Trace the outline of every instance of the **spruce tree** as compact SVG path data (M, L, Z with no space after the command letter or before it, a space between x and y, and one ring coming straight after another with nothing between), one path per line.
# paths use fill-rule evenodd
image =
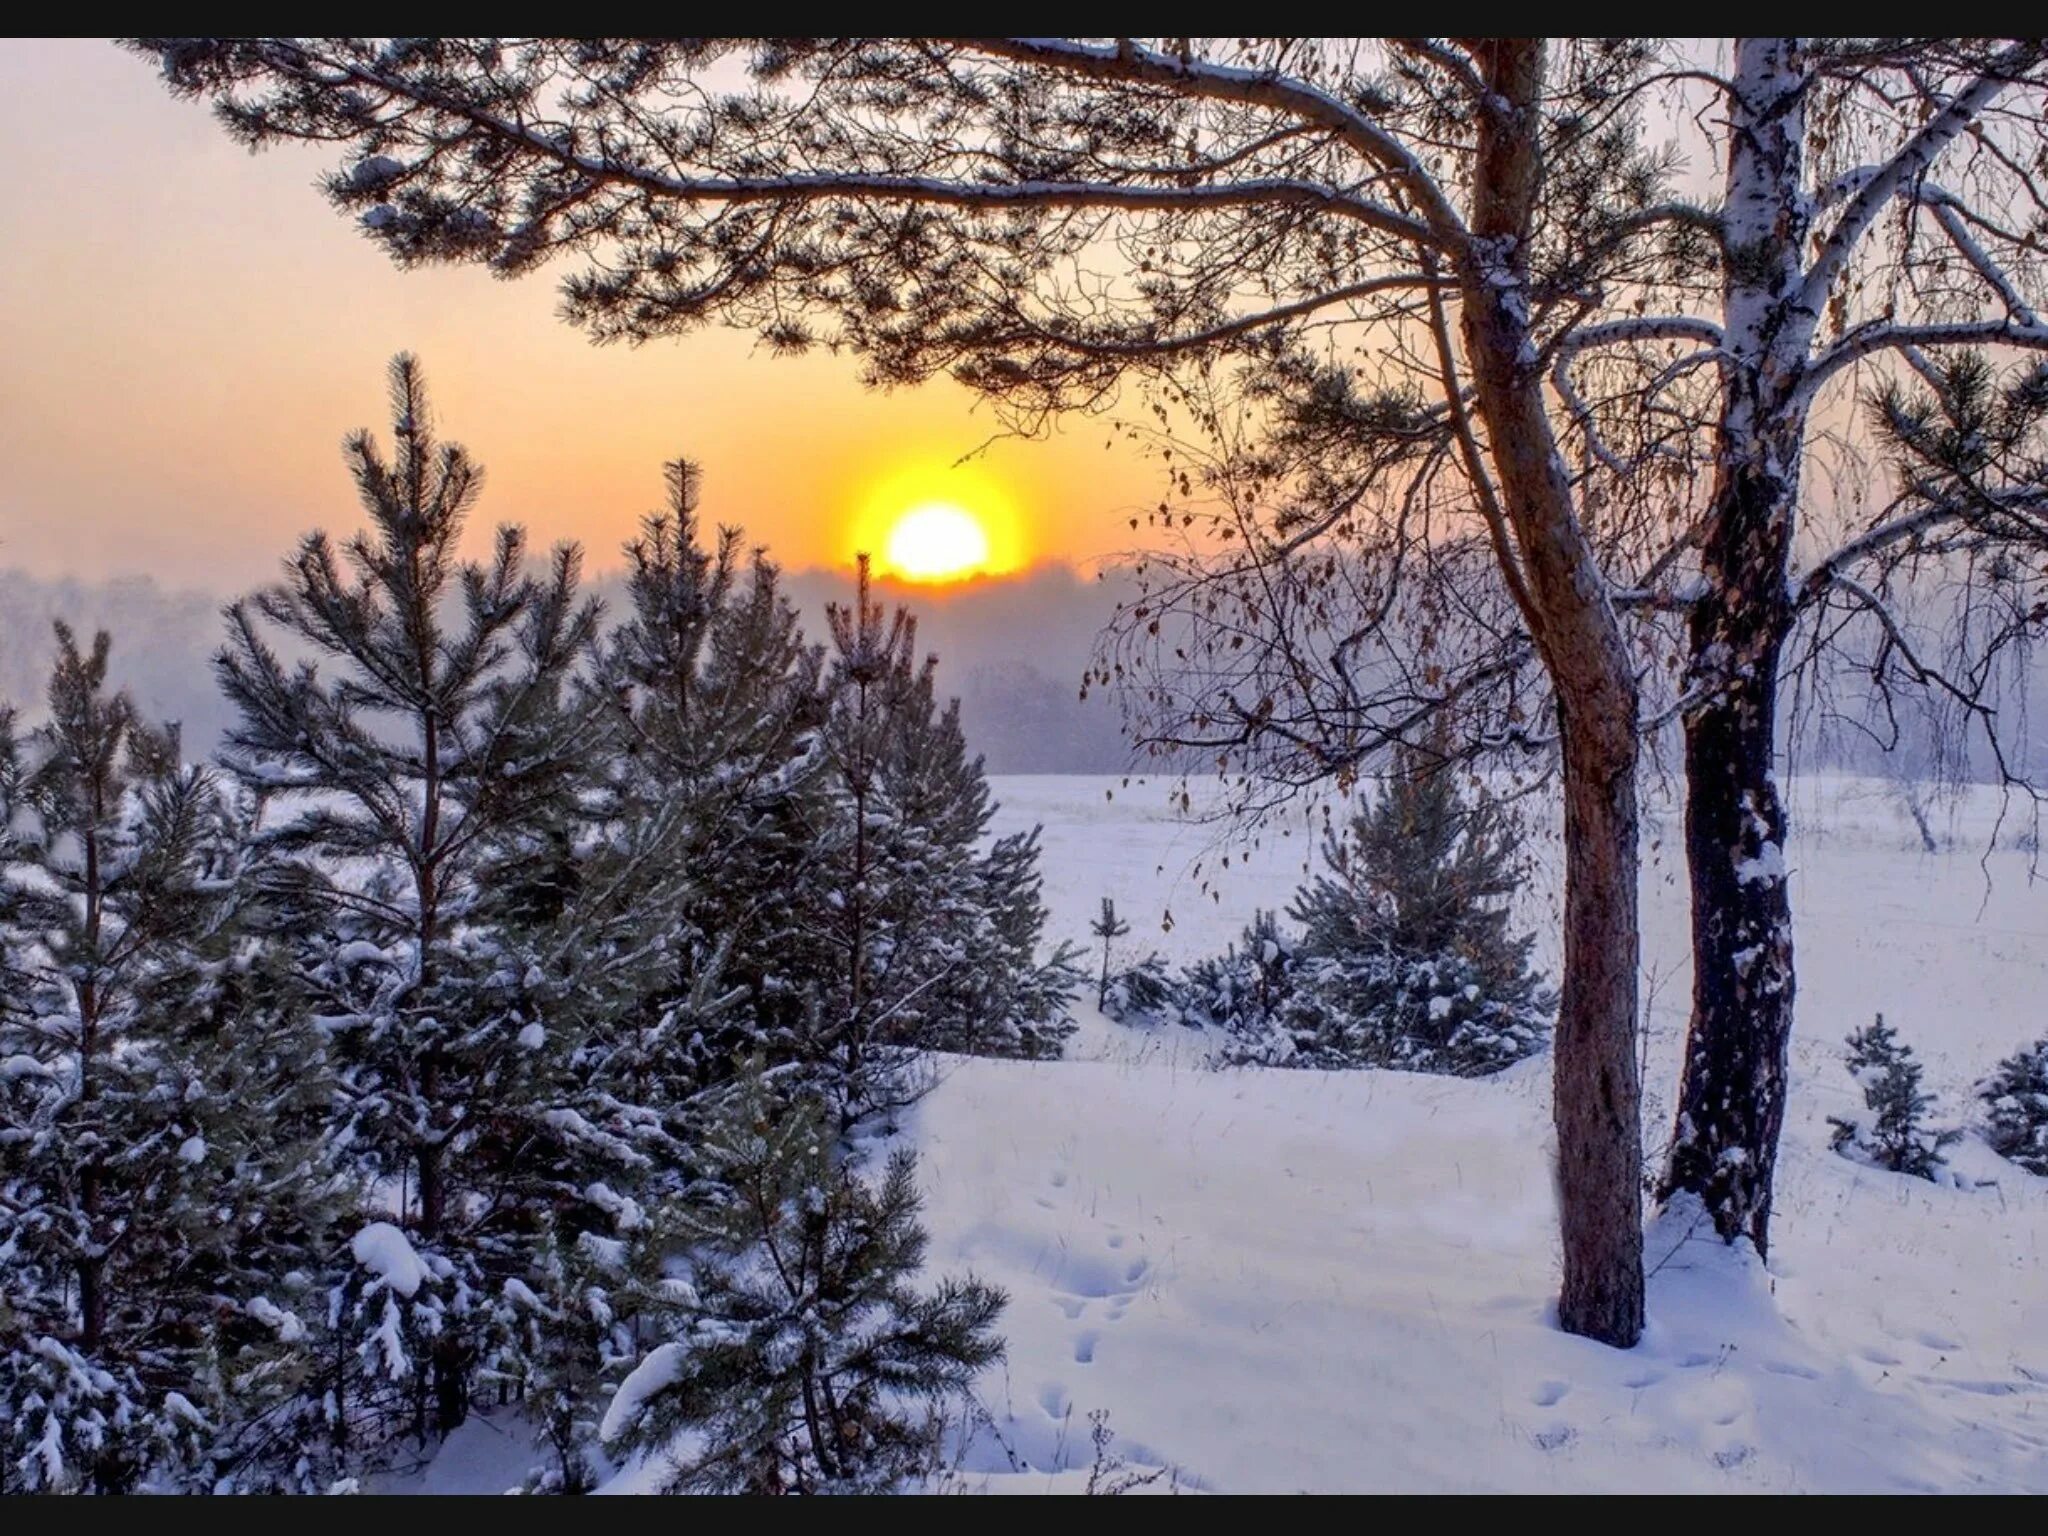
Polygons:
M1466 1076L1495 1072L1541 1048L1555 1000L1527 964L1533 938L1511 932L1508 901L1522 882L1514 824L1483 786L1462 794L1450 770L1425 749L1403 748L1383 794L1353 817L1346 836L1325 839L1325 871L1296 896L1288 915L1299 924L1298 985L1278 1029L1289 1059L1302 1066L1370 1065Z
M405 1295L432 1341L428 1366L412 1373L414 1428L448 1430L462 1419L484 1325L476 1298L497 1289L489 1242L526 1231L533 1216L505 1197L505 1167L480 1147L523 1145L511 1125L546 1123L545 1074L533 1067L530 1025L499 1005L505 953L472 927L493 855L552 850L551 870L566 872L565 788L586 771L587 723L564 702L573 670L594 637L596 606L579 600L576 551L558 548L545 576L528 575L522 533L502 527L486 561L462 560L459 540L483 477L461 448L436 442L418 364L402 355L390 367L395 455L387 461L366 432L351 437L346 450L368 526L338 546L322 531L304 538L281 584L229 609L230 642L216 665L238 717L225 749L230 766L272 800L263 845L302 920L298 952L344 1071L353 1148L367 1177L402 1195L403 1217L435 1281ZM311 652L311 661L287 664L265 632L272 629Z
M1994 1074L1980 1087L1980 1097L1988 1112L1987 1140L1994 1150L2033 1174L2048 1176L2048 1036L2002 1061Z
M870 1184L843 1157L832 1129L836 1109L813 1099L783 1100L756 1071L739 1080L707 1135L702 1180L660 1220L652 1252L687 1254L685 1280L651 1280L641 1298L645 1319L663 1338L620 1384L600 1427L606 1446L668 1457L670 1491L818 1493L895 1490L934 1469L940 1409L1003 1353L992 1327L1005 1302L1002 1293L971 1278L943 1280L926 1292L913 1286L926 1248L910 1153L895 1153L879 1183Z
M310 1338L325 1305L320 1285L334 1221L349 1200L328 1139L331 1090L319 1039L288 972L263 945L245 861L247 815L210 771L180 764L176 731L150 727L107 681L110 641L102 632L88 651L60 624L47 723L18 746L7 729L0 781L9 839L4 922L11 1004L0 1017L0 1421L6 1425L0 1487L118 1492L141 1484L267 1486L293 1478L264 1457L272 1427L312 1416Z
M1868 1116L1829 1117L1834 1150L1855 1154L1881 1168L1931 1180L1945 1161L1942 1151L1960 1138L1960 1130L1931 1130L1926 1121L1935 1101L1921 1089L1923 1072L1910 1046L1903 1043L1879 1013L1871 1026L1852 1032L1847 1039L1849 1068L1862 1090Z

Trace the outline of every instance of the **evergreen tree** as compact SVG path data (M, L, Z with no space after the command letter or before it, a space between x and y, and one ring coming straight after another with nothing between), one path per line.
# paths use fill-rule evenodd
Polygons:
M1959 1130L1931 1131L1926 1121L1934 1099L1922 1090L1922 1067L1879 1013L1871 1026L1852 1032L1847 1039L1849 1069L1861 1088L1869 1116L1829 1117L1833 1130L1831 1144L1836 1151L1852 1152L1884 1169L1931 1180L1945 1161L1941 1152L1960 1138Z
M0 737L0 785L9 837L4 924L12 1003L0 1016L0 1419L6 1425L0 1487L120 1492L141 1482L270 1487L281 1474L263 1455L273 1426L313 1414L309 1318L317 1324L332 1223L347 1199L327 1134L332 1092L317 1036L289 975L265 948L243 854L249 831L244 811L209 771L180 764L176 731L151 728L107 681L109 639L103 632L86 652L60 624L47 723L18 748L10 726Z
M594 636L596 606L578 600L578 555L559 548L545 577L527 575L523 535L504 527L484 563L462 561L459 540L482 475L459 447L436 443L418 365L403 355L390 368L396 456L387 462L366 432L350 438L346 451L369 526L339 547L320 531L303 540L281 584L229 609L230 642L216 666L239 717L225 749L231 766L274 802L262 843L300 919L299 964L316 994L344 1072L352 1145L366 1176L396 1193L434 1281L406 1295L431 1341L429 1366L412 1372L414 1428L448 1430L461 1420L487 1320L479 1306L507 1266L494 1241L525 1242L533 1224L503 1166L557 1107L527 1020L502 1007L506 948L474 925L490 870L540 855L539 872L520 900L563 902L574 834L565 821L571 788L587 770L588 723L565 704L567 683ZM267 625L311 650L315 660L288 666L265 636Z
M1259 909L1236 943L1221 956L1198 961L1185 971L1176 998L1184 1024L1221 1030L1231 1039L1224 1056L1232 1060L1267 1059L1252 1053L1270 1048L1266 1043L1280 1039L1278 1023L1293 998L1298 984L1299 958L1295 942L1280 929L1275 913ZM1271 1057L1275 1062L1287 1059L1284 1052Z
M1110 978L1104 995L1103 1010L1113 1021L1147 1026L1186 1022L1182 1006L1183 990L1179 979L1174 976L1163 956L1154 951L1137 963L1116 973Z
M697 469L682 459L668 465L669 509L646 519L641 537L627 546L630 611L604 642L592 691L614 726L616 749L607 776L618 823L674 842L674 859L694 875L669 937L671 964L637 1003L632 1063L619 1062L646 1083L665 1083L678 1100L729 1075L737 1060L756 1051L780 1060L793 1053L804 1015L803 967L808 955L797 914L816 854L813 829L829 815L816 739L824 711L822 651L805 641L775 566L759 553L743 560L739 531L723 528L708 548L700 535ZM715 969L721 985L745 996L712 1024L686 1005Z
M2048 1036L2001 1062L1996 1072L1980 1088L1980 1097L1988 1109L1987 1139L1995 1151L2032 1173L2048 1176Z
M1352 818L1348 837L1325 839L1325 871L1297 896L1288 913L1303 928L1295 953L1296 985L1279 1007L1254 1020L1239 1055L1323 1067L1367 1065L1469 1076L1494 1072L1540 1049L1555 1000L1527 964L1533 938L1511 933L1507 901L1521 883L1513 823L1484 788L1462 795L1451 774L1419 749L1402 749L1384 794Z
M1072 994L1083 982L1077 947L1061 943L1044 962L1036 957L1046 917L1039 871L1039 828L998 838L985 853L971 857L966 867L965 902L955 916L958 927L951 939L954 959L928 1008L920 1039L926 1047L972 1054L1029 1059L1057 1059L1077 1026L1070 1013Z
M828 608L833 651L820 741L828 796L823 822L813 829L814 863L798 939L808 940L805 1045L819 1087L848 1120L902 1103L917 1090L913 1051L930 1048L1029 1056L1056 1055L1073 1026L1066 1005L1079 979L1072 951L1064 947L1043 963L1035 958L1045 914L1039 892L1036 832L999 840L986 854L977 851L994 814L981 761L968 755L956 701L941 708L935 695L936 657L916 661L916 621L901 607L890 613L871 597L868 562L862 557L854 606Z
M976 1373L1003 1353L992 1327L1005 1302L1001 1292L971 1279L946 1279L925 1293L912 1286L926 1247L910 1153L896 1153L879 1184L871 1185L840 1157L828 1107L813 1100L779 1101L757 1071L740 1081L707 1138L703 1180L662 1221L654 1251L678 1249L688 1254L687 1282L650 1283L642 1299L646 1317L666 1337L625 1377L600 1428L607 1446L669 1455L673 1491L736 1492L886 1491L903 1485L934 1467L939 1406L966 1390Z
M1129 923L1118 916L1112 898L1104 896L1101 901L1100 915L1090 924L1090 934L1101 941L1102 950L1098 986L1098 1008L1106 1011L1111 980L1112 950L1115 941L1127 936L1131 931Z

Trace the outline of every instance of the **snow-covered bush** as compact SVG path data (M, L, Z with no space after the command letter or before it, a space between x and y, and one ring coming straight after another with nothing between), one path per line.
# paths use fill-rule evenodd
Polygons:
M2030 1172L2048 1177L2048 1036L2002 1061L1994 1073L1981 1087L1978 1095L1987 1108L1987 1140L1994 1150Z
M1180 985L1163 956L1153 952L1135 964L1110 974L1103 983L1101 1008L1105 1015L1116 1022L1144 1026L1182 1022Z
M941 1411L1004 1347L992 1327L1006 1300L1000 1291L969 1278L944 1278L927 1291L914 1286L926 1250L911 1153L895 1153L878 1185L863 1179L836 1148L830 1108L812 1101L780 1103L755 1072L743 1078L705 1142L705 1178L661 1215L645 1252L685 1254L686 1278L671 1278L657 1257L640 1299L644 1321L661 1339L621 1382L599 1428L606 1447L666 1457L671 1492L887 1492L934 1470Z
M1222 956L1206 958L1187 968L1179 987L1179 1003L1183 1023L1221 1030L1230 1040L1224 1051L1225 1059L1276 1064L1289 1060L1293 1050L1281 1021L1294 994L1299 960L1296 940L1280 928L1276 913L1259 909L1236 942Z
M1913 1053L1879 1013L1871 1026L1852 1032L1847 1039L1849 1069L1862 1090L1867 1113L1848 1117L1830 1117L1833 1149L1885 1169L1931 1180L1945 1161L1942 1151L1961 1137L1958 1129L1932 1130L1927 1123L1934 1099L1921 1090L1922 1070Z

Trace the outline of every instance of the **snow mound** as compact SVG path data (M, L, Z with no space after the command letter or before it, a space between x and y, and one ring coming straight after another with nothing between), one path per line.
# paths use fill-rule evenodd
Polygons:
M357 1233L351 1244L351 1252L356 1261L400 1297L412 1298L429 1276L427 1267L403 1232L393 1224L379 1221L368 1224Z

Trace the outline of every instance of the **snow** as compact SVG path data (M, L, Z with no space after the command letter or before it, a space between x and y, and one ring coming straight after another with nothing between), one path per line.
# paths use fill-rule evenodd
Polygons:
M1735 865L1735 873L1738 883L1745 885L1779 882L1785 879L1787 871L1782 848L1775 842L1766 840L1762 843L1755 857L1738 858Z
M530 1051L537 1050L545 1043L546 1035L545 1029L539 1022L530 1022L521 1029L516 1037L518 1045L523 1049Z
M305 1337L306 1331L303 1322L294 1312L278 1306L267 1297L259 1296L247 1303L247 1310L256 1321L272 1330L280 1341L286 1343L297 1342Z
M407 1298L413 1297L428 1277L427 1267L402 1231L392 1223L379 1221L364 1226L352 1240L351 1251L356 1261L398 1295Z
M1792 778L1792 843L1768 850L1794 901L1800 1004L1771 1262L1719 1244L1685 1208L1656 1216L1648 1232L1650 1328L1639 1348L1619 1352L1559 1333L1547 1056L1481 1082L1364 1071L1211 1070L1198 1031L1115 1026L1087 1006L1064 1063L943 1059L934 1091L901 1119L900 1137L919 1151L933 1274L971 1270L1006 1289L1007 1358L976 1384L992 1424L960 1447L949 1486L1000 1493L1080 1491L1092 1459L1089 1414L1102 1410L1132 1466L1172 1469L1157 1491L2048 1491L2048 1183L1996 1158L1973 1133L1952 1149L1955 1183L1939 1185L1874 1170L1829 1151L1827 1118L1861 1108L1841 1040L1882 1010L1923 1063L1939 1126L1970 1121L1976 1081L2040 1031L2048 928L2025 850L1986 846L1998 805L1979 793L1952 810L1953 853L1923 855L1901 800L1880 783ZM1226 845L1168 809L1166 786L1049 777L996 780L998 836L1044 822L1047 940L1083 939L1106 894L1132 924L1119 963L1159 949L1173 965L1223 949L1256 907L1282 906L1316 848L1320 818L1298 817L1229 843L1220 901L1202 891ZM1644 810L1645 1153L1655 1167L1668 1137L1691 980L1678 808L1654 796ZM1532 852L1542 874L1519 915L1554 971L1558 848L1545 825ZM410 1488L497 1491L519 1481L503 1464L470 1475L468 1427ZM677 1355L657 1349L613 1397L602 1432L613 1438L679 1368ZM658 1481L644 1464L623 1468L607 1491L630 1492Z
M1954 811L1955 853L1927 857L1897 796L1870 782L1791 780L1794 850L1760 850L1761 874L1791 881L1801 1004L1773 1256L1767 1267L1666 1212L1649 1230L1650 1328L1637 1350L1618 1352L1559 1334L1550 1318L1556 1271L1547 1056L1478 1083L1371 1072L1208 1071L1190 1030L1125 1030L1084 1009L1073 1062L950 1061L905 1132L919 1150L934 1273L970 1269L1009 1290L1008 1357L979 1388L996 1428L966 1448L961 1483L990 1491L1074 1491L1091 1462L1088 1413L1102 1408L1131 1462L1175 1467L1180 1487L1219 1490L2048 1491L2048 1183L1998 1159L1973 1135L1951 1151L1958 1172L1995 1189L1948 1188L1863 1167L1829 1151L1827 1118L1861 1104L1842 1062L1842 1037L1882 1010L1924 1062L1940 1125L1969 1119L1975 1081L2043 1027L2036 999L2048 959L2048 929L2023 849L1985 850L1997 800L1979 793ZM1157 948L1178 964L1233 940L1253 907L1282 905L1314 848L1313 823L1266 831L1248 861L1237 850L1219 903L1201 898L1192 863L1215 856L1215 829L1176 824L1157 788L1045 777L997 781L1000 834L1044 820L1048 938L1081 936L1107 894L1133 923L1124 958ZM1668 1136L1690 986L1679 811L1663 799L1645 807L1646 1149L1654 1167ZM1558 847L1547 834L1534 851L1549 877L1521 913L1554 969Z
M195 1134L182 1142L178 1149L177 1156L180 1162L190 1165L195 1165L205 1160L207 1152L207 1144L203 1136Z
M685 1347L677 1342L660 1344L648 1354L620 1385L606 1410L599 1428L599 1442L608 1444L627 1431L638 1418L649 1401L681 1378L686 1357Z

